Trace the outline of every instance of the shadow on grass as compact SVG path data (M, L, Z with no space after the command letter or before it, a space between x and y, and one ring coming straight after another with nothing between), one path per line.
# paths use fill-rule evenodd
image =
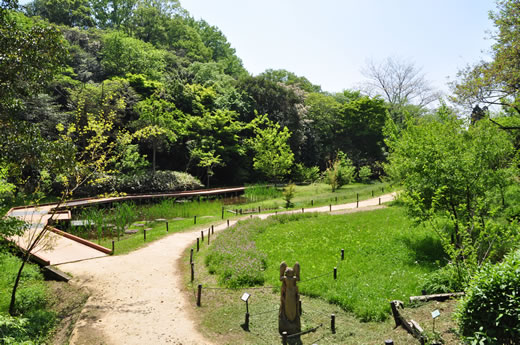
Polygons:
M417 263L428 267L434 269L438 268L440 263L442 265L448 258L445 252L439 239L430 236L426 237L418 238L403 237L400 239L414 254L413 258L413 262L409 263L414 265Z

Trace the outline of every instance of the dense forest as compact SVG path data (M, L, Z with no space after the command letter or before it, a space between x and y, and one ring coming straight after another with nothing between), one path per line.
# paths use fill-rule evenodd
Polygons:
M381 163L385 158L384 129L389 120L399 127L407 116L416 116L427 111L424 105L413 105L406 99L395 101L353 90L336 93L325 92L305 78L285 70L267 70L256 77L249 74L222 31L203 20L196 20L175 0L79 0L71 1L36 0L24 6L4 1L2 11L2 55L0 118L3 127L0 143L4 179L14 185L18 193L31 194L37 191L50 190L54 193L61 191L60 181L66 180L72 164L92 153L92 147L106 154L102 163L90 167L91 184L83 184L76 192L87 194L117 191L136 192L143 191L143 185L155 184L157 189L168 189L168 180L190 178L185 174L172 175L173 171L189 173L210 186L243 184L254 181L303 181L315 178L341 151L356 168L369 167L374 178L382 174Z

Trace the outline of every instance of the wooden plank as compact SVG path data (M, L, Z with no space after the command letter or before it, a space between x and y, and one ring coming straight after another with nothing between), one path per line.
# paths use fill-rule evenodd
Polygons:
M414 296L409 297L411 303L412 302L426 302L431 300L442 301L443 301L450 298L460 297L464 296L464 292L457 292L455 293L434 294L430 295Z
M52 227L49 227L49 230L62 236L87 246L102 252L106 254L112 254L112 251L109 249L77 236L68 233Z

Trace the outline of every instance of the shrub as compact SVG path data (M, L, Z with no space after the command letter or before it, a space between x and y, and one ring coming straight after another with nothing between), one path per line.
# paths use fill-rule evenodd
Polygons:
M486 342L498 344L516 344L520 336L520 250L516 250L504 258L503 262L493 265L485 265L473 278L466 292L466 296L461 302L457 315L460 333L469 341L476 344Z
M28 339L27 334L26 325L27 327L28 320L24 318L18 318L3 314L0 314L0 344L18 344ZM31 342L27 344L32 344Z
M352 164L352 162L343 152L339 151L335 160L333 162L332 160L328 162L328 166L323 176L324 176L325 183L331 185L332 192L344 185L346 185L350 183L354 180L355 168Z
M426 291L428 294L447 293L463 291L465 287L465 283L468 278L469 271L464 270L460 270L460 268L450 263L447 265L432 273L427 276L422 285L422 289Z
M132 175L111 176L107 175L97 177L94 183L90 183L82 186L78 189L77 194L84 196L91 196L116 192L121 193L134 194L164 192L172 192L196 189L203 186L199 180L188 173L173 171L157 171L154 175L147 173Z
M309 167L307 167L300 163L296 163L293 169L293 175L294 181L301 183L313 183L317 181L320 177L320 172L319 167L315 166Z
M291 183L286 186L283 191L283 197L286 203L286 208L288 208L292 206L292 204L291 200L293 199L295 192L295 185Z
M361 166L358 172L358 177L360 182L365 183L371 182L370 181L370 179L372 175L372 172L369 166Z

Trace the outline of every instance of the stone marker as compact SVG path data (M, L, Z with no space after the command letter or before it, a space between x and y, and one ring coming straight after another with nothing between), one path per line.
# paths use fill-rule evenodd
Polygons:
M288 335L299 333L301 332L301 328L299 298L299 293L297 283L300 279L300 266L298 262L296 262L293 268L287 266L286 262L282 262L280 266L280 280L282 281L281 294L281 300L279 312L279 333L287 332Z

